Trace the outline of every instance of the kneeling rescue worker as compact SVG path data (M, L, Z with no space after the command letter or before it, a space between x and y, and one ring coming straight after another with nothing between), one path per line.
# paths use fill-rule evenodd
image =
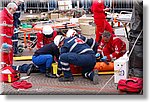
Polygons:
M59 50L57 46L52 42L52 43L46 45L36 51L35 52L32 58L33 63L37 66L38 66L39 69L41 73L45 73L45 76L48 77L52 78L56 78L56 75L54 75L51 73L52 69L52 62L55 62L56 60L56 63L59 57Z
M96 58L97 56L98 58L101 54L103 56L100 60L105 62L106 61L113 61L119 58L125 54L126 52L126 45L124 41L123 41L118 37L114 37L109 33L111 32L105 31L104 32L102 35L102 40L97 50Z
M54 30L53 29L52 27L46 25L46 26L43 27L42 31L39 31L37 34L37 47L38 49L44 46L44 45L52 43L57 34L58 33Z
M61 67L63 74L64 72L64 77L60 77L59 80L60 82L73 81L74 79L70 69L69 64L71 64L79 66L83 68L82 71L82 76L91 80L92 82L93 80L93 84L98 84L98 71L96 70L93 71L93 69L96 63L96 58L93 50L81 39L75 36L75 37L66 38L65 40L65 37L61 35L57 35L54 39L54 43L60 48L60 55L59 60Z

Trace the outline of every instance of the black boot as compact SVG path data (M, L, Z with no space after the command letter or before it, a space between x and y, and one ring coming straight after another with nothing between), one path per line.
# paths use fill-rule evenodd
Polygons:
M26 74L28 75L26 76L31 76L29 75L33 72L34 68L33 70L34 66L33 68L34 64L33 63L29 64L28 68L30 69L28 69Z
M94 85L99 84L98 75L98 70L94 70L93 73L93 83Z
M50 71L51 68L46 68L46 71L45 76L51 78L56 78L57 76L52 74Z
M36 73L40 72L39 69L35 64L31 63L32 64L29 64L27 72L27 76L30 76L31 73L36 72Z
M91 82L92 80L94 85L99 84L98 71L99 70L95 70L90 72L85 73L85 78L87 78L91 80Z

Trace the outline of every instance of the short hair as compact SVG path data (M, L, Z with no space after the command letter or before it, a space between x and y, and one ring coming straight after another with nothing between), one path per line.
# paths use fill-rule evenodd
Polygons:
M19 0L20 2L24 2L24 0Z
M111 35L112 34L108 31L104 31L102 34L103 37L110 37Z
M7 8L17 9L18 7L15 3L11 2L12 3L8 3Z

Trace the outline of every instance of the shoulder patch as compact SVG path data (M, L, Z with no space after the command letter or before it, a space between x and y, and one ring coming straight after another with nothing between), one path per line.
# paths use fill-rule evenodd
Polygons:
M82 39L78 38L77 39L76 37L75 42L79 44L84 44L85 43Z
M113 40L117 39L121 39L118 37L113 37Z

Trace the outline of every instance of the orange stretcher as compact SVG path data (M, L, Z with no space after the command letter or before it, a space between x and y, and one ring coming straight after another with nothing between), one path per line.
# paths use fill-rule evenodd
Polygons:
M50 24L49 26L53 28L62 29L66 28L66 25L61 23L57 23L59 24ZM37 31L41 31L44 25L37 25L33 27L33 30ZM70 28L77 27L79 25L75 24L67 24L67 27Z
M114 71L114 63L112 62L108 62L108 64L107 64L104 62L97 62L94 68L95 69L96 69L101 72L110 71Z
M21 30L19 31L24 33L24 39L23 37L24 45L25 49L27 46L30 50L30 45L31 41L30 43L31 39L30 41L30 35L31 33L35 33L42 30L42 29L44 25L36 25L32 28L25 28L19 29ZM66 27L66 25L62 23L57 23L59 24L49 24L50 27L60 29L65 29ZM76 24L67 24L67 28L71 28L79 26ZM26 35L27 37L29 39L26 39Z
M30 41L30 33L35 31L33 31L33 28L32 28L23 28L19 30L24 33L24 40L23 38L24 42L24 47L27 47L27 42L26 35L28 35L28 41Z
M27 33L32 31L32 28L23 28L19 30L23 32L24 32L24 47L28 46L27 45L27 41L26 37ZM28 40L30 40L30 36L29 34Z

